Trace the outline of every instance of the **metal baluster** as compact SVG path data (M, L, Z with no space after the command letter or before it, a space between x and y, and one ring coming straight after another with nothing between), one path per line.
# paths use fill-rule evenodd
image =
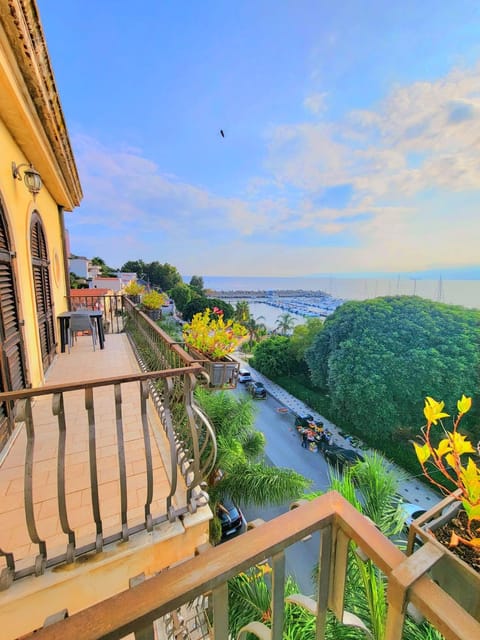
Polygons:
M316 627L316 640L324 640L325 634L327 611L329 596L330 576L332 569L332 526L330 526L320 529L320 536L319 559L319 566L317 587L318 597L317 604Z
M85 388L85 407L87 412L89 427L89 454L90 476L90 489L91 495L93 516L96 524L96 551L99 552L103 549L103 527L101 517L99 499L97 465L96 442L96 430L93 397L93 388Z
M272 557L273 580L272 578L272 636L273 640L282 640L283 634L284 614L285 604L284 600L285 596L284 590L285 582L285 555L283 551Z
M0 592L10 587L13 582L15 573L15 563L13 554L9 552L5 552L0 548L0 557L5 557L6 566L0 572Z
M175 439L175 433L170 406L170 400L174 391L174 381L170 378L164 379L165 389L163 400L163 409L162 422L168 439L170 450L170 492L166 500L166 506L167 512L170 522L175 521L175 511L172 503L172 499L177 490L178 475L177 474L177 449Z
M39 548L39 554L35 559L35 574L38 576L43 574L46 568L47 554L45 541L40 539L36 528L34 512L33 497L33 459L34 453L35 435L30 398L18 400L16 421L24 421L26 426L27 440L25 463L24 488L24 500L26 520L29 536L33 543L38 544Z
M123 428L122 405L121 388L120 384L114 384L116 422L117 445L120 479L121 508L122 530L122 539L126 542L129 538L127 520L127 487L126 474L125 451Z
M145 506L145 519L146 527L149 532L153 530L153 525L151 511L151 505L153 497L153 471L151 445L149 427L147 417L147 402L149 395L149 382L147 380L141 381L140 388L140 400L142 424L144 443L146 467L147 491Z
M68 542L66 554L66 560L69 564L74 561L75 545L75 533L70 527L67 516L65 482L65 462L66 440L66 425L64 407L63 393L57 393L52 395L52 409L53 415L57 416L59 433L58 438L57 478L58 508L62 530L68 537Z
M228 583L224 583L219 587L213 590L213 640L227 640L229 636L228 635Z

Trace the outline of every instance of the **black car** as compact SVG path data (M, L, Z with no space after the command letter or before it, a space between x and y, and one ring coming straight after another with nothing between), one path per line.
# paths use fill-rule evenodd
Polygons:
M238 507L232 502L225 499L221 506L217 510L217 514L221 522L222 533L221 538L222 541L227 539L231 536L241 531L245 521L242 513Z
M249 385L248 389L253 398L266 398L267 394L266 389L262 382L254 381L249 384Z
M335 445L328 445L323 449L323 453L327 461L341 472L345 466L350 466L358 462L364 461L364 457L359 453L352 449L348 449Z

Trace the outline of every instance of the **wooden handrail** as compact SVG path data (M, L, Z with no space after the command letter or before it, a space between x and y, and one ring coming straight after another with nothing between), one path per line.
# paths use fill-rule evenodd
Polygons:
M281 554L287 547L320 529L323 538L330 530L335 541L339 533L354 541L385 574L390 584L409 559L368 520L357 511L336 492L330 492L301 507L280 516L218 547L211 547L196 557L172 568L132 588L76 614L54 625L24 637L36 640L111 640L124 637L128 633L145 628L155 620L203 594L222 590L229 579L263 560ZM480 636L480 624L462 610L452 599L427 577L424 568L405 593L398 589L389 589L389 614L402 621L405 609L405 595L448 640L471 640ZM337 576L335 560L338 550L338 540L331 550L333 585ZM401 627L387 632L385 640L393 640L401 637Z

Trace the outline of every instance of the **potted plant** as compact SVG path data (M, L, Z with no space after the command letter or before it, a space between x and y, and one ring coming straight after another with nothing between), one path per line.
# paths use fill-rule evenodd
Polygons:
M421 444L414 442L415 451L425 477L447 497L411 524L409 535L408 553L412 552L415 539L429 541L437 546L442 545L443 556L431 571L432 578L476 619L480 621L480 468L470 454L477 455L477 451L466 437L458 431L462 418L471 409L472 399L464 395L457 403L457 415L453 419L453 428L449 432L444 426L442 420L450 415L444 412L444 402L439 402L430 397L426 398L424 412L427 422L423 428L420 438Z
M183 336L189 352L198 360L202 361L205 368L210 378L210 385L215 386L235 386L239 367L239 363L231 358L229 354L235 350L240 340L246 333L246 328L232 320L225 321L223 317L223 311L214 306L213 310L207 309L203 312L194 315L191 322L184 325L183 330Z
M153 320L157 320L161 318L161 307L166 303L167 299L165 295L155 290L151 290L143 296L141 304L143 309L148 316Z
M132 280L124 287L124 292L134 304L140 304L140 298L141 294L143 294L145 290L144 286L139 284L136 280Z

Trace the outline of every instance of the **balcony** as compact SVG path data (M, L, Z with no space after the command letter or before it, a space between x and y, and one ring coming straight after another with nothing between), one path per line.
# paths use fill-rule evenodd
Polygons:
M14 405L16 429L0 459L0 613L3 638L15 638L42 625L58 604L76 612L121 591L140 575L152 575L193 555L198 547L208 541L208 525L211 515L202 485L214 462L216 447L213 431L193 400L193 389L203 368L127 301L121 314L112 314L110 329L129 327L129 332L107 333L105 349L93 349L91 336L79 336L70 353L59 353L48 373L45 387L0 394L0 401Z
M126 301L122 309L109 305L109 329L104 350L93 351L91 337L81 335L71 352L57 355L44 388L1 394L0 401L14 403L18 425L9 448L0 461L0 614L4 640L22 637L38 640L74 640L132 638L139 640L228 639L228 580L267 560L273 571L269 629L256 619L238 637L251 633L262 639L282 639L285 601L285 550L317 531L321 533L317 557L311 560L320 564L314 597L290 596L290 606L301 607L316 618L316 639L325 637L328 616L353 621L343 609L349 549L353 544L361 556L372 561L388 580L388 609L384 640L400 640L407 606L412 606L448 639L469 640L480 637L480 625L425 575L438 556L428 544L408 558L334 491L214 548L207 545L210 514L201 485L215 458L215 440L210 425L194 403L192 392L202 369L190 356Z
M237 637L244 638L250 633L264 640L279 640L283 637L285 570L285 549L318 530L321 534L318 555L319 568L315 598L306 598L300 594L288 597L291 605L307 609L316 619L316 638L325 638L327 611L333 612L337 619L359 624L343 610L349 548L351 541L365 559L369 559L383 572L388 582L388 605L383 640L400 640L408 604L412 606L449 640L471 640L480 637L480 624L468 615L424 574L438 557L428 543L408 558L337 493L331 492L217 547L210 547L192 559L173 567L94 606L46 627L27 637L37 640L110 640L127 637L147 639L160 638L206 638L229 639L228 622L228 579L268 559L272 568L272 590L269 626L257 619L245 626ZM367 632L364 637L373 637Z

